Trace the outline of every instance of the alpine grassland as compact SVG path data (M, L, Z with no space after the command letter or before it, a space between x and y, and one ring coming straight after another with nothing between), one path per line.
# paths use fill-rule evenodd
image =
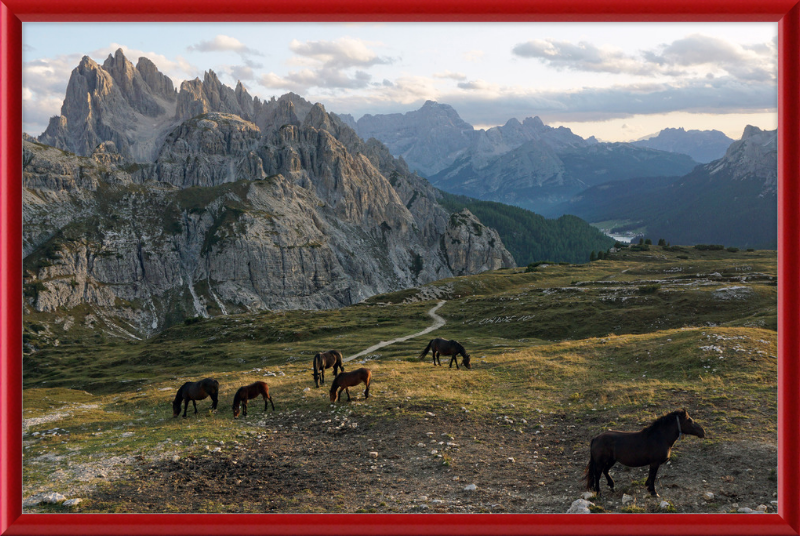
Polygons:
M775 251L738 251L652 246L644 252L624 248L589 264L546 263L438 281L423 287L377 296L345 309L313 311L291 310L190 319L145 340L134 340L89 305L53 314L25 313L23 469L25 499L49 490L84 499L78 506L32 505L27 511L138 512L357 512L564 512L585 491L580 484L591 438L606 429L639 430L659 416L683 407L705 428L706 438L687 437L674 444L672 460L660 470L657 487L674 512L724 512L763 505L772 510L776 492L777 398L777 256ZM446 303L436 312L447 322L438 330L394 343L345 363L346 371L368 366L374 374L368 400L361 386L349 389L354 401L330 404L331 369L322 388L314 389L311 360L316 352L338 348L346 359L375 344L420 332L434 322L427 312L443 299ZM643 484L647 470L614 467L617 490L594 500L597 512L659 511L659 500L649 498ZM171 402L182 383L208 377L220 381L220 403L214 413L209 398L189 407L187 418L173 418ZM418 356L433 337L459 340L471 356L472 369L432 365L431 355ZM230 403L237 388L257 380L267 382L277 411L264 411L262 398L251 400L246 418L233 419ZM637 499L636 511L621 502L623 491ZM349 480L335 476L346 470Z

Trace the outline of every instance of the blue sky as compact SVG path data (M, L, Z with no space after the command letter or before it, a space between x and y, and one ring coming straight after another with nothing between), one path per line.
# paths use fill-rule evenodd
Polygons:
M84 54L100 63L119 47L134 64L141 55L149 58L179 86L181 81L198 77L211 68L231 87L240 79L251 93L266 99L292 90L336 113L351 113L356 119L365 114L404 112L416 109L429 99L452 105L467 122L483 128L536 115L552 126L566 125L585 138L592 135L607 141L629 141L672 127L718 129L737 139L747 124L776 129L777 23L217 23L24 23L23 28L23 118L25 131L38 136L51 116L58 115L69 76Z

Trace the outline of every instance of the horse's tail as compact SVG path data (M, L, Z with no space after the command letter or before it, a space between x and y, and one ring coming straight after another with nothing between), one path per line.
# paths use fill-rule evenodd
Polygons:
M213 378L209 384L209 395L212 399L212 410L216 410L218 404L219 382Z
M433 338L426 347L421 353L419 356L420 359L422 359L426 356L428 352L431 348L433 342Z
M594 491L594 483L596 471L596 465L590 443L590 459L585 469L584 474L582 480L584 481L585 485L587 491ZM595 441L592 439L592 443Z
M365 394L365 398L369 398L369 391L371 380L372 372L368 369L367 368L366 376L365 385L366 383Z
M313 359L313 375L316 387L319 387L319 375L320 375L319 371L322 367L321 360L322 360L321 353L316 353Z

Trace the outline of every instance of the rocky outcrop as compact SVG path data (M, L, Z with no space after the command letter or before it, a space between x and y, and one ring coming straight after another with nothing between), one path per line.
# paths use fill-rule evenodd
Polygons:
M689 155L696 161L700 163L707 163L720 158L724 156L729 146L734 140L717 130L686 130L682 128L668 128L661 131L655 136L642 140L632 142L633 146L644 147Z
M704 167L711 176L719 175L726 175L732 180L738 181L747 180L755 180L763 183L763 189L762 194L777 194L777 131L765 131L749 124L745 129L741 139L732 143L727 150L724 157L717 162L713 162Z
M102 67L85 55L71 75L60 116L51 118L48 127L38 140L42 143L83 156L90 156L101 142L110 141L114 143L119 153L129 159L140 161L153 160L168 130L174 127L174 118L177 95L169 89L171 85L150 61L140 61L135 69L119 49L113 56L109 55Z
M443 238L444 246L447 253L448 263L455 275L463 275L499 269L513 264L513 259L507 251L498 249L494 247L500 240L495 230L484 226L469 210L465 209L450 216L446 233Z
M387 149L374 140L366 144L320 105L310 107L301 125L285 124L266 134L238 116L214 112L191 118L170 132L154 164L134 164L117 154L109 141L101 144L90 159L26 141L26 286L30 305L39 311L56 312L87 304L132 336L148 335L185 318L264 309L329 308L352 304L376 294L423 284L437 279L515 265L496 234L467 213L452 222L436 201L434 188L392 158ZM280 105L289 112L295 106L288 98ZM49 212L49 225L35 222Z
M28 304L36 310L55 313L86 304L115 334L148 335L185 318L264 309L331 308L356 303L372 295L423 284L440 278L515 265L495 233L467 214L450 223L448 213L436 202L436 190L376 140L365 142L342 119L292 93L265 101L250 96L241 83L232 89L222 84L213 72L182 84L179 93L149 60L140 59L135 69L119 50L101 66L86 57L73 74L58 125L41 137L60 145L59 149L25 139L25 285Z

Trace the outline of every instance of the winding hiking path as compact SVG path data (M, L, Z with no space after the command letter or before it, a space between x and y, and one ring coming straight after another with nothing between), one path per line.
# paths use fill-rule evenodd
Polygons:
M342 360L343 362L347 362L375 351L386 346L399 342L402 342L418 336L426 334L439 328L446 324L446 320L437 314L435 312L447 302L444 299L428 311L428 315L435 320L433 324L427 328L419 332L387 341L382 341L360 352Z

